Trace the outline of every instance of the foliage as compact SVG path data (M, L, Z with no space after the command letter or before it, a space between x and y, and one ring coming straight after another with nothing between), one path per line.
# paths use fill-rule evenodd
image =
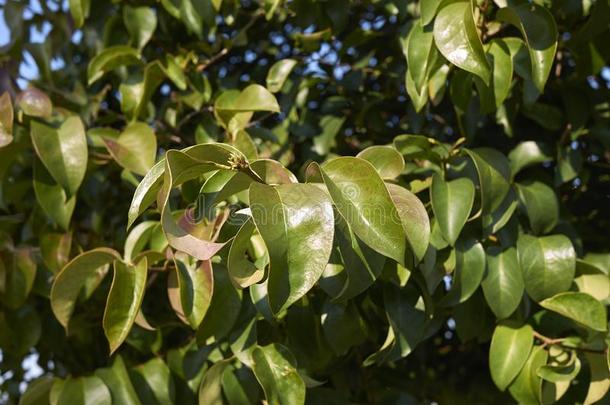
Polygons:
M24 2L8 0L1 7L11 35L0 57L0 233L0 401L25 404L256 403L503 403L512 398L521 403L592 403L610 396L607 313L610 296L609 205L610 169L610 1L412 1L206 0ZM39 73L27 83L22 75L27 63ZM34 360L44 375L34 377L25 359Z

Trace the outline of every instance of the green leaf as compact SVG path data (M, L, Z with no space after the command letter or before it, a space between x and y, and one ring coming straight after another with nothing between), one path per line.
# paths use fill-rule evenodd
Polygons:
M193 329L197 329L201 323L210 306L214 284L212 266L211 261L203 261L198 265L197 261L180 254L175 254L174 259L180 296L180 308L182 311L182 315Z
M474 18L472 5L471 1L457 1L448 3L441 7L434 22L434 37L436 45L445 58L458 67L476 75L482 79L485 84L490 82L491 74L491 70L478 34Z
M252 350L252 356L253 362L252 369L257 379L263 388L267 401L269 405L292 404L302 404L305 400L305 384L295 368L294 360L288 351L277 343L262 347L258 346Z
M169 405L175 403L175 385L172 376L168 367L161 358L153 358L147 362L130 369L129 374L139 398L143 404L150 404Z
M299 299L311 289L323 272L331 253L333 238L334 217L331 202L326 193L312 184L298 184L282 185L274 187L253 183L249 191L250 206L255 224L267 247L270 261L268 290L270 307L276 314Z
M541 397L542 380L537 375L537 370L542 366L546 364L548 355L547 351L541 346L534 346L532 349L528 358L516 379L509 387L509 391L515 400L523 404L539 404Z
M557 28L553 17L546 8L534 3L524 3L516 5L510 5L499 10L496 16L498 20L507 22L518 28L521 32L527 45L530 56L532 73L534 83L537 89L542 93L552 67L557 47Z
M33 381L29 383L27 388L20 400L18 405L48 405L50 401L49 395L53 385L57 379L52 377L44 376Z
M546 381L554 383L569 382L577 376L581 368L581 363L575 350L570 350L569 353L563 349L556 350L552 345L549 351L550 356L548 364L541 367L537 370L537 375ZM558 351L557 355L553 354ZM568 359L564 359L565 356Z
M34 117L41 117L46 118L51 116L53 108L50 98L42 91L34 87L28 87L16 96L15 103L26 115Z
M108 388L100 378L95 376L70 378L63 382L60 393L58 397L58 404L91 405L112 405L112 399L111 394Z
M598 300L603 301L610 296L610 279L606 273L594 264L583 260L577 259L576 264L576 275L574 282L578 289L578 291L586 293L592 296Z
M502 39L493 39L486 48L487 56L491 66L492 72L492 79L487 87L479 78L475 78L475 84L479 92L481 104L481 112L487 113L499 108L507 97L510 91L513 75L513 63L509 48Z
M72 244L72 232L66 233L46 233L40 236L40 245L41 255L44 263L51 272L55 273L59 272L64 265L68 262L70 252Z
M149 7L133 7L126 5L121 8L123 8L123 20L131 39L131 43L138 49L142 49L152 37L157 25L157 17L155 11Z
M486 259L485 252L482 245L474 239L460 239L456 244L455 250L456 254L456 264L453 276L450 290L440 303L440 305L447 306L453 306L467 300L477 289L481 283L486 269Z
M533 180L527 180L524 182L518 183L517 187L521 201L527 213L532 230L537 234L543 234L548 233L553 230L557 223L559 218L559 204L554 190L542 182Z
M353 157L340 157L324 163L321 168L322 177L327 187L333 203L349 225L356 236L373 249L384 255L404 264L407 247L404 229L397 209L386 186L372 165L365 160Z
M340 356L346 354L351 347L356 346L364 342L366 338L364 322L360 315L356 306L352 302L345 304L334 304L330 302L326 302L324 306L321 318L324 335L335 353Z
M470 214L474 202L475 190L474 185L470 179L465 177L450 181L444 181L441 175L435 174L432 178L432 183L430 189L430 198L434 214L444 238L449 244L453 246L458 238L460 233Z
M146 221L137 225L128 235L125 241L124 250L124 260L128 263L132 263L132 261L144 248L151 238L154 230L159 224L157 221Z
M110 354L114 353L120 346L126 338L134 322L140 308L143 298L145 289L148 270L148 265L146 256L135 265L129 265L117 260L114 261L114 275L113 280L107 300L103 320L104 331L110 346Z
M135 122L128 125L119 136L115 139L107 137L102 138L108 151L118 164L128 170L140 175L146 175L155 163L157 148L157 141L154 131L147 125L143 123Z
M200 405L223 405L225 402L222 393L222 381L225 370L230 365L231 359L225 359L216 363L207 370L203 376L199 390L198 399Z
M217 341L221 340L230 332L238 317L241 307L241 290L237 290L233 285L228 274L227 269L220 265L214 263L213 270L213 277L214 283L212 299L209 307L197 331L197 341L200 345L206 342L208 338L213 337Z
M424 26L428 25L432 21L436 15L438 9L442 2L441 0L421 0L420 5L421 19L422 17L421 24Z
M131 47L123 45L117 45L105 49L98 53L90 62L87 69L88 85L90 85L101 78L104 74L120 66L132 65L141 63L139 51Z
M480 188L482 211L483 215L491 214L502 205L506 196L510 189L510 167L507 158L497 150L489 148L479 148L471 150L465 149L465 151L474 162L478 175Z
M90 0L69 0L69 7L74 23L74 27L78 28L82 27L86 18L89 16L90 4Z
M576 254L570 240L565 235L555 235L536 238L528 235L522 235L518 241L519 260L521 265L527 293L534 301L539 301L569 289L574 278Z
M431 27L425 28L420 21L415 21L409 35L406 54L408 73L411 76L416 92L419 93L426 89L429 76L431 70L439 56L436 46L434 44L434 36Z
M593 330L603 332L607 330L606 310L603 304L588 294L579 292L563 292L539 302L542 307L557 313Z
M368 161L373 165L383 179L393 179L399 176L402 172L404 170L405 164L403 156L391 146L371 146L358 153L357 157Z
M5 267L1 270L3 273L2 288L0 288L0 300L6 307L16 309L23 305L31 292L37 272L36 260L32 248L28 247L20 247L15 249L12 253L7 253L6 260L2 260L0 266Z
M129 229L135 221L155 200L157 193L162 186L163 177L165 170L165 159L162 159L153 166L146 174L135 190L128 212L128 223L127 228Z
M495 330L491 342L489 356L489 367L492 379L498 388L503 391L508 387L521 371L529 356L534 342L533 330L531 326L527 324L523 325L513 322L503 322L498 325Z
M231 245L227 262L228 271L232 279L239 287L244 288L261 281L265 275L264 266L259 265L258 261L254 262L248 259L248 253L252 248L254 244L252 240L256 227L251 218L248 218L239 229Z
M215 104L215 109L234 113L237 112L248 112L263 111L280 112L280 108L275 97L271 92L264 87L257 84L252 84L241 91L237 97L223 100Z
M117 354L111 367L102 368L95 370L95 375L101 379L110 391L114 403L118 403L128 405L139 405L141 404L134 388L129 378L128 372L124 362L121 356Z
M284 84L291 72L298 63L295 59L283 59L273 64L268 73L266 79L266 86L269 91L273 93L279 92L282 88Z
M87 166L87 144L84 126L78 116L71 116L64 121L61 126L57 129L35 121L31 122L31 135L33 144L37 154L51 175L64 189L69 196L74 196L84 178Z
M498 247L494 246L487 249L487 274L482 282L482 286L485 297L491 309L500 320L508 317L516 310L520 303L524 292L524 282L520 267L516 249L512 247L503 250Z
M136 120L148 106L148 104L156 89L167 76L171 77L167 69L157 60L147 64L142 72L138 71L120 84L119 89L121 96L121 109L131 121Z
M73 312L76 301L81 290L85 285L90 277L100 273L105 274L109 264L119 257L118 253L111 249L107 248L97 248L92 250L82 253L70 261L59 273L55 278L50 294L51 306L55 316L63 327L67 329L70 318Z
M169 206L169 202L170 192L172 188L188 180L198 177L204 173L214 170L218 168L216 163L212 161L205 161L189 156L187 153L175 150L169 150L166 155L163 186L159 193L157 198L159 207L161 207L161 215L162 227L169 244L175 249L186 253L194 257L199 260L208 260L214 256L226 243L218 243L201 239L189 232L183 225L191 227L193 224L186 220L181 224L177 223L174 219Z
M0 97L0 148L5 147L13 141L13 125L14 113L10 95L6 90Z
M593 353L585 352L586 359L589 364L590 372L590 382L586 397L583 403L588 404L592 404L603 399L610 388L610 373L607 360L607 355L605 354Z
M322 156L327 155L332 148L336 147L337 144L336 139L346 119L345 117L338 117L331 115L325 115L320 119L319 124L321 130L320 134L314 137L312 149L318 154Z
M552 161L553 159L553 151L545 144L534 141L525 141L517 145L508 155L510 162L512 177L516 176L521 170L531 165Z
M421 261L426 253L429 244L431 231L428 215L425 207L416 195L404 188L394 184L388 183L386 185L396 208L404 230L411 252L414 256L414 262L417 263Z
M64 189L58 184L54 180L41 162L36 159L34 165L33 185L37 201L47 215L64 230L67 230L75 207L76 200L76 196L68 198Z

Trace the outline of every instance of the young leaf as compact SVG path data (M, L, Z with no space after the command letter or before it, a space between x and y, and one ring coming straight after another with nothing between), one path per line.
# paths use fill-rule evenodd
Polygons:
M489 358L489 367L492 379L498 388L503 391L508 387L521 371L530 354L534 341L533 331L531 326L527 324L523 325L508 321L499 324L496 328L493 335L490 347Z
M560 314L584 326L592 329L596 331L605 332L607 329L606 310L603 304L588 294L579 292L563 292L539 302L542 307Z
M37 154L51 175L64 189L69 196L73 196L78 189L84 177L87 166L87 144L84 126L78 116L71 116L64 121L58 129L33 121L31 125L31 135L33 144Z
M509 317L516 309L521 301L524 291L524 282L520 267L516 249L512 247L504 250L498 247L494 246L487 249L487 274L482 282L482 286L485 297L491 309L500 320Z
M519 259L521 266L526 289L529 296L537 302L569 289L574 277L576 254L569 238L563 235L554 235L536 238L529 235L522 235L518 241Z
M300 184L282 185L274 187L253 183L250 187L249 195L253 220L267 247L270 261L268 290L270 307L275 314L289 306L310 290L320 277L328 261L332 249L334 216L331 202L326 193L315 186L308 184Z
M444 181L440 174L435 174L432 179L432 183L430 189L430 198L435 216L443 236L450 245L454 245L460 233L470 214L474 202L475 188L471 180L465 177L450 181Z
M103 320L104 331L110 346L110 354L114 353L123 342L129 333L137 315L144 295L148 270L148 265L146 256L135 265L126 264L118 260L114 260L114 273L113 280L107 300Z
M108 248L97 248L81 254L69 262L59 273L55 278L51 290L50 296L52 309L55 316L63 327L67 329L69 321L73 311L76 300L83 287L89 278L99 273L105 274L109 264L120 257L116 251Z
M491 70L478 34L474 18L472 5L472 1L458 1L446 3L439 10L434 23L434 38L436 45L445 58L458 67L474 74L481 78L486 85L490 82L491 74Z

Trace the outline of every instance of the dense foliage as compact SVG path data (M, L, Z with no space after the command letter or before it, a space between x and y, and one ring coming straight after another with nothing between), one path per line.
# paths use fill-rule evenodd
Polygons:
M0 402L31 404L236 404L449 403L591 403L610 400L607 305L610 301L610 67L610 1L402 0L243 0L5 1L1 7L9 32L0 60Z

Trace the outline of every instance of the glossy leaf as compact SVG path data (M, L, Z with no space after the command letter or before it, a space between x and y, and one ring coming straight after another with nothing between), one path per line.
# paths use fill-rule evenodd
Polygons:
M181 314L193 329L197 329L209 308L212 297L214 282L213 278L212 265L210 261L204 261L199 264L195 261L181 255L175 255L174 260L176 270L179 293Z
M497 14L497 18L501 21L507 22L518 28L521 32L527 45L531 62L531 70L534 83L537 89L542 93L553 63L557 46L557 28L554 20L551 14L543 7L536 4L523 3L521 4L513 5L500 9Z
M108 267L115 259L119 259L119 255L114 250L106 248L97 248L81 254L70 261L56 276L52 287L50 296L52 309L55 316L63 327L67 329L77 298L83 287L89 278L99 273L105 273Z
M154 166L157 149L157 142L156 137L152 129L147 124L135 122L128 125L115 140L108 137L103 139L104 143L108 151L117 162L120 165L126 169L140 175L145 175Z
M251 251L252 239L256 227L252 219L249 218L240 228L235 237L231 245L228 258L227 267L233 281L238 285L243 288L259 282L264 278L264 268L255 262L248 259L248 252Z
M277 62L270 68L266 78L266 85L267 89L273 93L279 92L283 88L284 84L291 72L298 63L295 59L284 59Z
M575 292L563 292L539 302L542 307L560 314L575 321L580 324L593 330L605 332L607 330L606 309L601 303L591 296L585 293Z
M510 189L509 178L510 180L510 170L509 163L505 156L495 149L487 148L480 148L473 150L466 150L466 152L473 161L478 174L482 206L483 215L492 213L501 206L506 196Z
M117 260L114 261L114 273L112 285L109 292L106 304L103 321L104 331L109 343L111 354L114 353L127 337L138 313L143 299L146 284L148 269L148 264L145 257L135 265L129 265Z
M559 204L554 190L542 182L529 180L518 184L518 189L521 202L525 208L533 231L537 234L542 234L551 232L556 225L559 218Z
M347 157L343 157L327 161L321 168L322 176L335 206L357 236L370 247L382 254L404 264L407 249L405 234L398 212L385 185L372 165L363 159Z
M471 1L458 1L444 4L439 10L434 23L434 38L436 45L445 58L458 67L474 74L481 78L485 84L489 83L491 76L491 70L478 34L474 19L472 5Z
M94 376L85 377L71 378L63 382L58 398L57 404L94 405L112 405L112 398L109 390L102 380L98 377Z
M70 196L75 194L83 180L87 166L87 145L84 127L79 117L73 116L66 119L58 129L36 122L32 122L31 135L36 152L53 178L59 183Z
M90 85L101 78L106 73L120 66L127 66L141 63L140 60L140 54L136 49L123 45L116 45L103 50L94 57L89 63L87 71L88 83Z
M29 87L18 94L15 100L15 105L27 115L34 117L41 117L46 118L51 116L53 107L52 103L47 94L34 87Z
M498 247L491 247L486 251L487 259L487 273L482 282L483 291L487 302L494 313L500 320L509 317L516 309L521 301L524 291L524 282L520 267L516 249L510 248L503 250Z
M123 9L123 20L131 38L132 44L138 49L142 49L151 38L157 26L157 17L155 12L152 8L146 7L137 7L125 6Z
M432 68L438 57L438 52L434 42L434 36L431 27L425 28L421 22L415 22L409 34L409 38L408 42L406 55L409 74L413 80L413 84L417 93L421 93L426 85Z
M524 235L519 238L518 244L519 258L528 295L537 302L569 289L575 274L575 252L571 242L568 238L562 235L555 235L536 238L528 235Z
M537 374L537 370L547 362L548 354L546 350L540 346L534 346L531 351L529 356L523 367L515 380L509 387L509 391L513 398L520 403L531 404L535 404L540 403L542 381Z
M454 245L458 237L470 214L474 202L475 188L471 180L467 178L461 178L450 181L445 181L440 175L435 174L432 179L432 183L430 189L430 198L436 219L443 236L449 244Z
M512 177L516 176L521 170L531 165L551 161L553 160L553 156L552 152L547 145L533 141L526 141L517 145L508 155L510 162Z
M456 257L456 265L453 274L451 287L448 293L442 300L440 304L445 306L458 304L463 302L472 296L481 283L485 273L486 267L486 259L485 252L482 245L473 239L467 239L465 240L459 240L455 247Z
M333 225L334 218L331 202L327 195L317 187L307 184L284 185L273 187L253 183L250 187L249 195L253 220L267 247L269 254L269 303L273 312L277 313L300 298L311 289L322 273L328 261L332 247Z
M505 322L499 324L496 328L492 338L489 355L489 367L492 379L501 391L505 390L517 376L521 371L529 356L534 343L533 328L529 325L522 325L512 322Z
M393 179L399 176L402 172L404 170L405 164L403 156L390 146L371 146L358 153L357 157L368 161L373 165L383 179Z
M267 402L271 405L304 403L305 397L305 384L295 368L294 360L290 358L291 356L285 348L276 344L254 348L252 352L253 363L252 368L257 379L263 388Z

